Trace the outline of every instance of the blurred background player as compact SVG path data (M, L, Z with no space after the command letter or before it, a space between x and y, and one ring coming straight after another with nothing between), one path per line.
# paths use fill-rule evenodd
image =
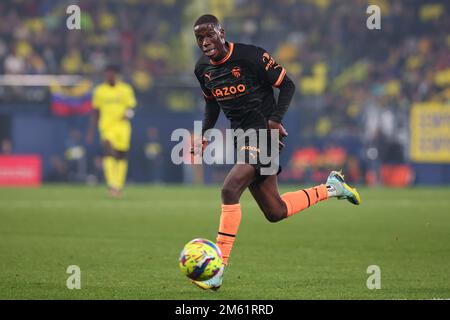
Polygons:
M121 196L126 179L128 166L127 155L130 145L131 132L132 130L130 120L134 115L134 110L136 103L134 92L131 86L119 79L119 68L114 65L108 65L105 71L105 82L99 85L94 89L92 102L93 108L91 119L87 135L87 143L92 144L94 137L95 127L98 126L103 152L103 167L105 180L109 190L110 195L116 197Z

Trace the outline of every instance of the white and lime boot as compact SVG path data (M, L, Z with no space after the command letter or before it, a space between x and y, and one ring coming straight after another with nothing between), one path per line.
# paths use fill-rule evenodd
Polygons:
M356 189L351 187L346 183L344 179L344 175L339 171L332 171L329 175L326 183L327 189L333 189L332 193L340 200L345 199L355 205L361 205L361 199L360 195Z

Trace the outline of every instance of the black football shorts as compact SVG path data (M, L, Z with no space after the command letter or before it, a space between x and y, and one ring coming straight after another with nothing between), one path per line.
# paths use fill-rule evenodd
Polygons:
M261 129L257 130L247 130L244 134L235 136L235 163L246 163L251 165L255 168L257 175L257 179L265 179L267 176L279 174L282 170L279 159L283 144L281 142L281 138L273 137L270 135L270 131L266 129Z

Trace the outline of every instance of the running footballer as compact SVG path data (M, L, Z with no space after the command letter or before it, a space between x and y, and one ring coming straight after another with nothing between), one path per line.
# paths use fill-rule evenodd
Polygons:
M295 90L295 86L286 73L285 69L277 63L270 54L263 49L255 46L225 41L225 32L214 15L203 15L194 23L194 33L199 47L203 54L196 64L195 73L205 98L205 113L202 130L203 134L214 127L221 109L230 122L232 129L278 130L280 138L279 143L283 147L282 138L289 135L282 125L282 120L288 108ZM240 197L244 190L248 188L266 218L271 222L276 222L289 217L321 201L334 197L347 200L354 204L359 205L361 201L357 190L347 185L340 172L332 171L325 184L280 195L278 190L277 177L282 168L270 175L262 174L262 169L268 165L260 162L238 161L232 168L225 179L221 192L222 203L220 221L216 243L222 252L224 265L217 275L206 281L193 281L199 288L217 290L222 284L223 276L238 230L241 219ZM247 153L244 159L248 160L262 149L268 147L258 138L255 145L245 145L243 149ZM193 152L200 153L205 139L194 146ZM278 100L275 99L273 88L277 88L279 92ZM267 139L266 145L274 140Z

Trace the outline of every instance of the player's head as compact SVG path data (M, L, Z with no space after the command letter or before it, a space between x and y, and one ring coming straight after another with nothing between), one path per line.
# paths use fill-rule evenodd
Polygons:
M197 42L197 44L204 54L211 59L217 61L221 60L227 53L228 50L226 45L225 36L225 31L221 26L219 20L214 16L209 14L205 14L198 18L194 25L194 32Z
M114 85L116 83L120 70L118 66L113 64L110 64L106 66L105 71L105 81L109 83L110 85Z

